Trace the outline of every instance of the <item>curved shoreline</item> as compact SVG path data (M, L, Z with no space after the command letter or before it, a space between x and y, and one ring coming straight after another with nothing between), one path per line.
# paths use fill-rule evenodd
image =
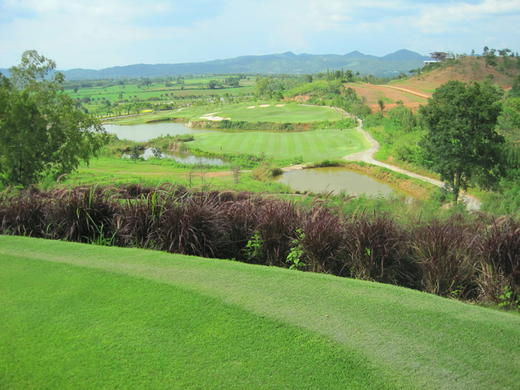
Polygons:
M356 118L358 125L356 129L364 138L369 144L369 148L363 151L344 156L342 159L347 161L356 162L363 162L372 165L384 168L397 173L403 174L412 178L423 181L440 188L444 188L444 184L442 181L430 178L396 166L376 160L374 156L380 148L379 144L363 127L363 120ZM461 191L460 198L466 205L467 209L473 211L481 209L481 201L475 197L464 192ZM298 164L282 168L282 171L286 172L296 170L305 169L305 164Z

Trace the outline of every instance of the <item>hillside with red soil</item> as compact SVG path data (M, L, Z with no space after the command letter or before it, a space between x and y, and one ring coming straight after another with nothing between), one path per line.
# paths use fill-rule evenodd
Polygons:
M511 57L505 58L497 58L497 66L487 65L485 59L481 57L465 57L454 60L450 60L443 64L438 65L430 70L426 69L418 75L405 79L396 80L384 85L378 85L362 83L349 83L344 86L353 88L359 96L363 97L372 110L376 111L380 109L379 103L380 99L384 102L385 110L392 108L400 101L406 106L415 110L421 105L425 104L435 89L449 81L454 80L465 82L469 82L489 80L506 90L510 88L514 79L520 75L520 59Z

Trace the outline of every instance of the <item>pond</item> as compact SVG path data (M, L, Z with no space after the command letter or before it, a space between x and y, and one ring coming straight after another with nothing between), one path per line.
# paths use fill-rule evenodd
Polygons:
M147 124L125 125L104 124L104 127L108 133L115 134L120 139L124 139L137 142L145 142L158 137L168 135L172 136L177 135L198 133L203 132L207 132L207 130L199 130L190 128L181 123L169 122L161 122L159 123Z
M328 168L319 168L296 170L283 173L281 177L278 181L290 187L291 189L302 192L306 191L316 193L327 192L331 192L335 194L344 193L356 196L361 195L384 197L389 197L395 194L395 191L389 186L364 175L350 171L345 168L339 167L332 167Z
M220 166L226 164L222 159L196 156L187 152L183 153L160 153L160 158L171 159L183 164L192 165L203 165ZM154 157L159 157L154 154L153 148L146 148L141 156L143 159L147 160Z

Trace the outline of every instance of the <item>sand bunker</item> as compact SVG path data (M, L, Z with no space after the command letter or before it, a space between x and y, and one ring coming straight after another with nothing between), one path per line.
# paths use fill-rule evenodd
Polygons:
M276 104L276 107L281 107L285 106L285 104Z
M261 104L263 105L259 105L259 107L265 108L270 106L270 104Z
M230 120L230 118L223 117L215 115L218 113L207 113L209 114L205 114L199 118L202 119L212 121L219 121L226 120Z
M257 107L253 105L254 106L248 106L247 109L254 109Z

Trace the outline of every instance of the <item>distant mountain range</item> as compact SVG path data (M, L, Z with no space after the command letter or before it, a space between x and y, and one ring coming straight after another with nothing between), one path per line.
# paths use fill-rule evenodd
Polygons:
M244 73L249 74L305 74L321 72L328 70L347 69L366 75L370 74L380 77L391 77L422 66L424 60L430 58L405 49L380 57L369 55L356 51L343 55L329 54L323 55L301 54L297 55L291 52L279 54L248 56L202 62L171 64L140 64L111 67L99 70L83 69L74 69L62 71L68 80L107 79L175 76L184 75ZM1 73L8 74L7 69L0 69Z

